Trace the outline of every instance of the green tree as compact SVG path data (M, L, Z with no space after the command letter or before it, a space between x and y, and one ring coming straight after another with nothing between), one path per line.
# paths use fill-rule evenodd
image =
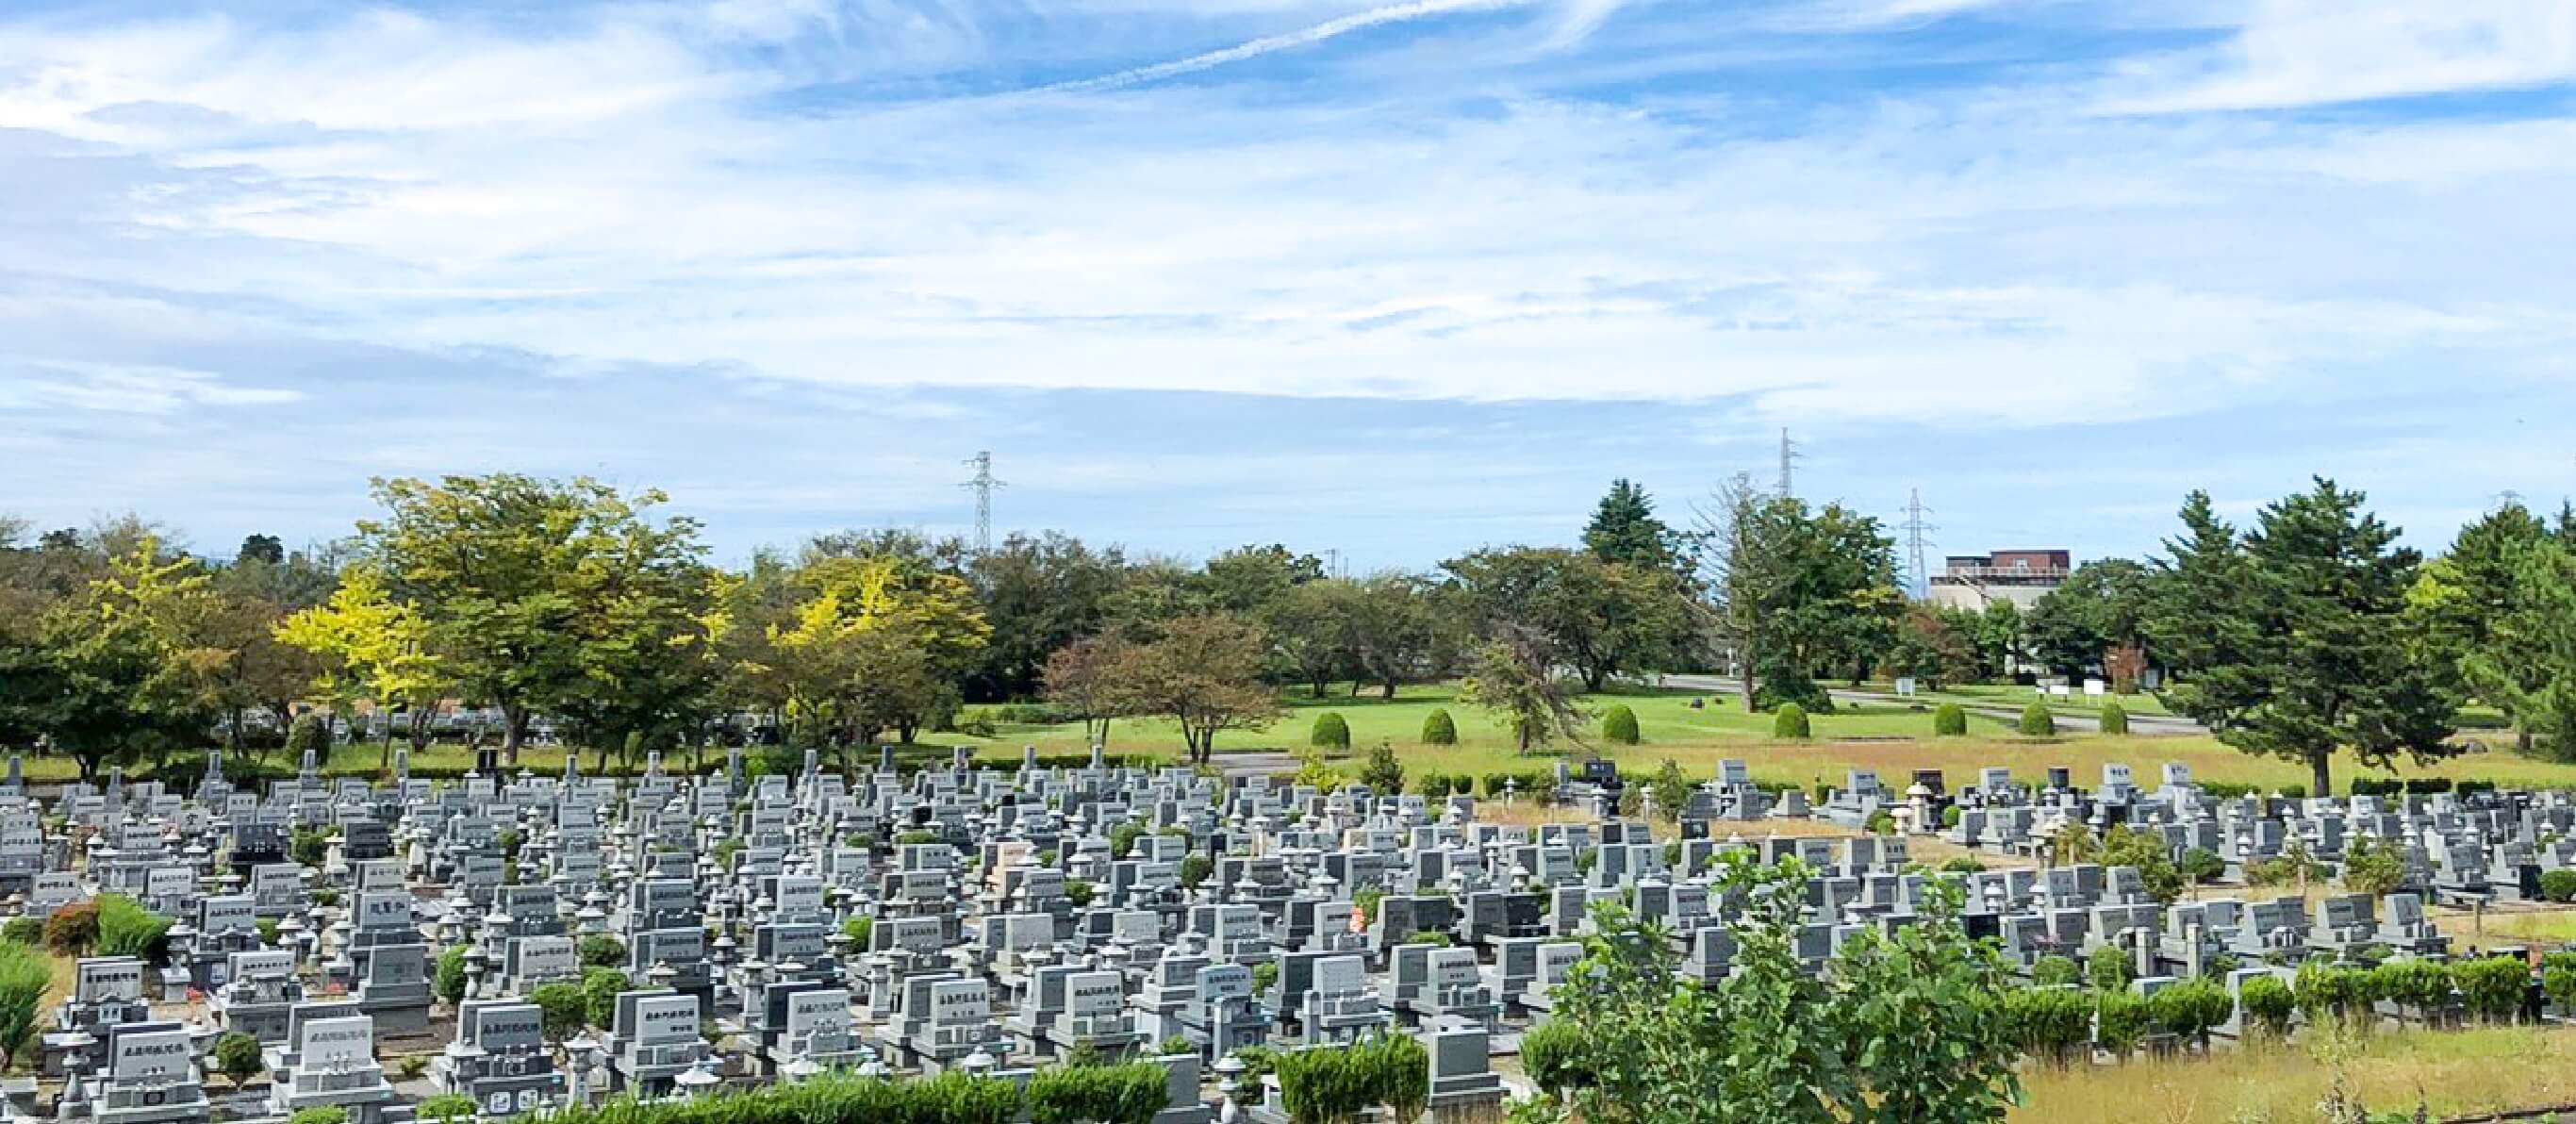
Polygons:
M1480 649L1459 694L1462 701L1491 711L1510 732L1520 753L1531 754L1561 738L1580 742L1586 713L1546 659L1543 645L1516 631L1513 639L1492 641Z
M2417 658L2405 601L2419 564L2416 552L2393 545L2398 532L2360 509L2365 497L2321 478L2314 489L2267 506L2242 539L2216 515L2205 493L2193 493L2184 508L2185 537L2170 542L2149 631L2184 678L2166 694L2176 709L2211 728L2222 742L2249 753L2287 758L2309 765L2315 795L2330 795L2333 754L2348 749L2366 766L2385 768L2402 753L2422 762L2459 751L2446 743L2456 703L2439 675Z
M1309 736L1309 745L1319 748L1348 750L1351 736L1347 721L1338 713L1328 711L1318 716L1312 725Z
M1622 564L1644 572L1686 572L1687 547L1681 536L1655 515L1652 498L1639 486L1624 478L1614 481L1582 535L1583 546L1602 562Z
M1712 600L1708 623L1713 641L1733 663L1747 709L1771 709L1792 701L1811 711L1829 711L1832 703L1816 677L1838 670L1863 671L1870 659L1888 650L1905 599L1898 585L1893 541L1875 520L1832 503L1812 512L1802 500L1760 492L1739 476L1700 515L1702 585Z
M1958 737L1967 734L1967 718L1965 710L1958 704L1945 702L1936 708L1934 715L1934 733L1940 737Z
M2037 660L2059 674L2078 677L2097 667L2109 672L2118 661L2110 656L2115 649L2141 649L2151 603L2152 574L2143 563L2125 559L2105 559L2081 564L2060 586L2043 595L2023 619L2030 650ZM2125 693L2133 689L2129 682L2115 681L2115 687Z
M1385 795L1403 792L1405 771L1389 743L1381 741L1370 750L1359 779L1374 792Z
M2026 705L2019 719L2018 730L2024 737L2053 737L2056 732L2053 714L2044 703L2035 701Z
M588 1004L582 986L566 982L542 984L530 992L529 1001L540 1008L544 1035L549 1042L561 1042L575 1035L586 1022Z
M1281 661L1308 685L1314 698L1324 698L1332 681L1352 666L1352 631L1360 594L1359 586L1341 579L1323 578L1290 585L1262 606L1258 619Z
M1514 643L1538 647L1551 664L1574 668L1589 691L1599 692L1616 674L1672 665L1687 645L1691 627L1691 604L1679 576L1668 570L1649 570L1601 560L1590 553L1560 548L1514 547L1477 551L1442 564L1487 640L1512 636Z
M2445 555L2425 563L2409 598L2424 658L2470 692L2507 712L2526 750L2536 733L2534 720L2547 722L2546 702L2551 685L2569 679L2568 657L2551 658L2554 646L2544 639L2561 614L2553 602L2551 554L2565 554L2566 540L2519 503L2507 503L2462 529Z
M1393 699L1402 683L1439 679L1459 663L1467 646L1468 626L1454 596L1445 596L1437 584L1419 575L1387 571L1360 580L1348 603L1345 621L1347 653L1359 677L1378 685L1382 698ZM1359 679L1354 678L1353 691L1359 690Z
M508 473L477 477L449 476L436 483L413 479L377 480L372 491L384 514L358 523L358 558L383 580L388 599L420 616L446 684L470 700L491 705L502 713L501 750L513 764L534 715L582 705L599 691L593 672L618 666L643 640L679 626L656 615L679 612L669 591L700 578L698 524L682 516L656 522L651 513L667 497L650 489L629 495L593 480L549 481Z
M991 639L967 677L967 697L985 700L1023 699L1039 694L1044 684L1044 670L1052 654L1082 637L1097 635L1106 625L1111 598L1125 584L1128 565L1119 547L1094 548L1071 536L1049 532L1035 536L1014 533L970 560L967 572L992 627Z
M1168 621L1160 638L1142 646L1114 669L1118 678L1112 690L1127 712L1168 716L1180 726L1191 762L1204 765L1212 758L1216 736L1225 731L1259 729L1280 715L1277 693L1261 680L1269 647L1257 625L1234 615L1191 615Z
M1803 707L1795 702L1781 704L1774 713L1772 735L1775 739L1788 740L1806 740L1812 734L1810 721Z
M465 960L467 949L459 944L442 951L435 962L432 983L433 994L441 1001L452 1006L461 1003L465 996L468 982Z

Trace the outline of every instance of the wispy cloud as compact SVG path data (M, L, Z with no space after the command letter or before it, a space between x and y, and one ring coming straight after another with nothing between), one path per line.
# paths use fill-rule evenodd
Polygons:
M1135 67L1102 76L1054 84L1040 92L1069 93L1119 89L1197 73L1277 53L1315 46L1352 33L1393 24L1480 11L1493 11L1530 6L1535 0L1408 0L1325 21L1291 32L1269 36L1167 62ZM1582 19L1581 8L1600 8L1603 16L1616 0L1578 0L1576 19Z
M2226 39L2212 46L2142 59L2125 66L2104 109L2124 113L2176 113L2296 107L2473 91L2525 89L2576 83L2576 5L2559 0L2471 0L2434 4L2405 0L2263 0Z

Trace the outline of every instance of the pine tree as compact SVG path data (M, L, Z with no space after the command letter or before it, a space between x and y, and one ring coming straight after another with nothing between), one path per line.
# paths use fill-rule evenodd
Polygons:
M1677 562L1673 531L1654 515L1652 500L1642 488L1625 478L1615 480L1583 534L1583 545L1601 561L1625 564L1645 571L1669 571L1676 568Z

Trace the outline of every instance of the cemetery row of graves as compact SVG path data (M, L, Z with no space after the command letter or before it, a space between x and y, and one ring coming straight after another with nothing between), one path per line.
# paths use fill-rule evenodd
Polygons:
M1901 792L1861 769L1827 793L1755 784L1740 760L1680 789L1629 783L1606 761L1572 764L1479 800L1089 762L972 769L965 755L904 772L888 750L872 771L749 775L738 752L700 777L649 767L639 779L506 773L489 754L462 781L322 779L313 767L257 790L232 785L213 762L189 793L117 775L39 795L13 769L0 788L0 884L16 907L12 938L51 940L62 919L96 909L101 933L27 1051L36 1076L7 1086L10 1115L105 1124L192 1124L213 1119L362 1124L552 1113L588 1124L740 1124L768 1119L1153 1124L1485 1118L1512 1103L1583 1105L1620 1061L1598 1057L1597 1010L1572 995L1613 954L1715 994L1754 970L1774 939L1795 972L1828 979L1873 942L1936 929L1981 948L1969 1010L2009 1041L2006 1066L2092 1066L2378 1024L2552 1023L2576 1014L2576 963L2547 949L2460 946L2431 916L2441 907L2522 908L2576 875L2576 803L2563 793L2500 790L2301 799L2212 793L2171 764L2152 788L2113 764L2088 788L2060 768L2034 786L1991 768L1965 784L1918 772ZM2395 868L2373 892L2181 897L2151 874L2200 854L2204 881L2241 885L2290 861L2324 887L2365 861ZM2076 838L2119 838L2162 861L2052 862ZM1738 874L1754 863L1789 883L1785 918L1752 899ZM1545 823L1510 813L1545 798Z

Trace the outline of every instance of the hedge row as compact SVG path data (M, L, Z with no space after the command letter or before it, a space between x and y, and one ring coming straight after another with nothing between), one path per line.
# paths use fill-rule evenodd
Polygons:
M925 1079L898 1081L835 1074L696 1100L642 1102L623 1098L593 1107L574 1107L555 1112L549 1124L1013 1124L1025 1107L1032 1124L1148 1124L1167 1102L1168 1077L1163 1067L1150 1061L1112 1066L1072 1066L1040 1071L1022 1088L1012 1081L951 1071Z

